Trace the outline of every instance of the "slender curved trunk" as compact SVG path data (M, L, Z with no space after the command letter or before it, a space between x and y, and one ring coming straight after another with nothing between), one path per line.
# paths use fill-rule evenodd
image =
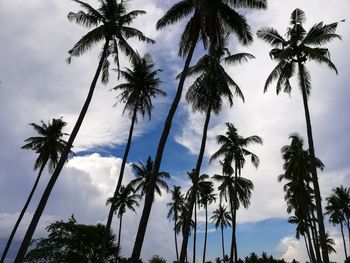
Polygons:
M311 158L311 169L314 188L315 194L316 208L319 231L320 239L320 244L322 251L322 257L324 263L329 263L329 257L328 253L326 240L325 229L323 218L320 189L318 181L317 172L315 161L315 153L313 139L311 122L309 110L308 105L306 89L305 82L303 76L305 75L303 66L300 58L298 55L298 64L300 80L303 100L305 115L307 130L308 141L310 154Z
M120 242L121 238L122 224L123 212L120 216L119 229L118 239L118 243L117 243L120 250Z
M308 240L309 246L309 250L311 258L310 257L311 262L318 263L316 262L320 262L318 258L316 259L312 243L311 236L309 229L309 228L306 229L306 233ZM315 246L316 253L317 255L317 249Z
M223 260L224 262L225 255L225 251L224 240L224 236L223 225L221 225L221 236L222 246Z
M346 220L346 222L348 230L349 240L349 250L350 248L350 221L348 217Z
M196 238L197 222L197 200L195 200L194 205L194 229L193 246L193 261L191 262L195 263L196 261Z
M306 238L306 237L307 236L303 235L306 248L307 252L309 258L311 263L313 263L312 259L311 258L310 252Z
M194 205L196 201L196 195L197 189L195 185L194 184L192 191L193 192L191 195L189 202L189 216L185 217L184 228L184 237L182 243L181 251L180 256L180 263L184 263L185 256L185 252L187 249L188 238L190 229L191 216L192 214ZM205 122L204 124L202 137L200 149L195 169L194 173L194 177L196 177L194 180L198 181L200 170L202 163L204 155L206 143L208 126L209 124L212 106L210 105L209 105L207 110Z
M236 232L236 217L237 213L236 204L235 206L231 197L232 214L232 230L231 247L230 262L232 263L234 258L234 262L237 263L237 251ZM238 165L236 161L235 162L235 184L237 183L238 175ZM238 201L236 189L232 189L232 194L234 195L235 201Z
M31 191L23 208L22 209L20 214L18 218L7 242L1 258L0 263L3 263L5 259L12 242L12 241L20 223L25 213L32 198L37 187L39 181L41 177L43 171L47 163L48 159L48 157L43 163L40 168L39 172L36 179Z
M88 94L78 118L59 161L54 172L51 177L44 192L25 235L15 260L15 263L22 263L35 230L48 200L52 190L64 165L66 161L71 148L79 130L86 114L94 92L98 78L100 74L102 68L103 62L106 58L109 44L109 39L106 39L101 57L95 74L90 87Z
M177 241L177 235L176 231L177 217L176 213L175 211L174 225L174 229L175 245L176 253L177 263L179 260L178 246Z
M347 255L346 243L345 240L343 228L343 224L340 220L341 233L342 235L343 242L344 248L345 258L346 260L348 256Z
M317 228L315 215L314 215L313 211L310 211L311 215L312 216L308 215L309 224L311 229L311 232L313 240L313 245L315 252L317 262L321 262L322 261L321 258L319 241Z
M133 135L134 125L136 121L137 113L137 107L135 107L133 111L132 119L130 127L129 132L126 148L125 149L123 158L119 174L117 185L112 198L116 199L117 196L119 192L121 186L125 168L129 152L131 145L132 137ZM100 263L104 262L103 261L104 255L105 253L108 236L111 226L115 209L113 202L112 202L110 208L106 225L106 229L104 234L101 252L100 259Z
M192 45L187 56L184 67L183 72L181 75L179 83L176 94L169 111L165 122L160 140L158 146L154 162L151 180L154 182L159 171L165 146L170 130L172 123L172 121L179 103L182 93L184 84L188 70L198 38L200 32L196 32L196 34L193 40ZM132 253L131 260L134 263L138 262L140 255L150 213L151 211L153 198L151 199L145 199L145 205L141 217L135 241ZM153 195L154 189L154 185L148 190L149 196ZM184 261L184 254L183 259Z
M235 213L236 215L236 210L233 203L232 197L231 195L230 200L231 213L232 221L232 229L231 242L230 259L230 263L233 263L235 247L236 246L235 241L235 236L236 224L235 217L236 219Z
M205 232L204 241L203 256L203 263L205 263L206 253L207 237L208 220L208 216L207 205L205 205Z

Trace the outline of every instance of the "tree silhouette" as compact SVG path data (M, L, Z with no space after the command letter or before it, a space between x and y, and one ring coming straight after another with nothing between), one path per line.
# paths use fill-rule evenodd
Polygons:
M284 39L274 28L266 27L258 30L257 36L269 44L274 48L270 51L270 57L278 61L278 63L269 76L265 84L264 91L266 91L271 82L277 79L277 83L276 87L277 95L282 88L285 92L290 93L292 88L290 84L289 79L296 73L298 77L298 84L302 93L310 155L311 155L311 164L316 203L317 217L322 251L322 255L324 263L329 263L329 257L327 251L325 231L321 202L321 198L318 181L315 159L315 152L313 140L312 129L308 103L308 98L311 91L311 76L305 65L306 61L310 60L327 65L337 73L337 69L330 59L330 54L328 49L323 46L336 38L340 39L341 37L335 33L338 23L324 24L322 22L315 24L308 32L303 28L303 24L306 20L305 12L297 8L292 13L290 19L290 26L287 31L287 39Z
M31 221L14 262L22 262L40 218L43 212L52 190L56 182L65 162L86 114L94 92L97 81L102 70L102 83L108 82L108 71L109 65L108 56L112 53L119 69L119 50L123 51L126 55L131 56L136 54L127 42L128 38L136 37L141 41L148 43L154 43L154 41L146 37L138 30L129 26L133 19L139 15L145 13L144 11L136 10L127 13L125 3L121 2L119 3L115 0L100 0L100 6L97 10L87 3L77 0L72 0L79 4L86 11L80 11L76 13L70 12L68 15L68 19L88 28L93 28L77 42L69 52L70 56L79 56L99 42L104 41L104 43L97 69L90 86L89 91L83 106L59 161L56 168L49 181Z
M57 164L59 159L67 144L62 138L68 134L61 132L67 123L62 120L62 118L57 119L53 119L46 124L42 120L40 125L33 123L29 124L35 129L39 136L31 137L25 140L26 144L21 147L23 149L30 149L35 151L38 155L34 165L34 170L39 169L39 172L29 195L12 230L3 252L0 262L3 263L5 259L12 242L14 236L23 217L34 194L40 179L43 171L46 165L48 165L48 169L50 173L54 170Z

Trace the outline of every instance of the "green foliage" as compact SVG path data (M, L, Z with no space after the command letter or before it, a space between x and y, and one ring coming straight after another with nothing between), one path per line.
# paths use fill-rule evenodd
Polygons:
M85 225L79 224L78 225L73 215L67 222L57 221L51 224L46 228L49 233L48 238L40 238L33 241L36 247L29 252L25 258L25 262L38 263L44 262L47 263L80 263L97 262L105 229L105 226L101 224L93 225ZM115 238L113 234L109 231L104 262L116 261L119 253L119 250L114 240Z
M158 255L154 255L149 261L149 263L166 263L166 260L162 257Z

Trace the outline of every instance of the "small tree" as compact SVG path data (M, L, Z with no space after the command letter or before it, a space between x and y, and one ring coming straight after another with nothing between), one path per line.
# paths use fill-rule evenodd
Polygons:
M158 255L154 255L149 261L149 263L166 263L166 260L162 257Z

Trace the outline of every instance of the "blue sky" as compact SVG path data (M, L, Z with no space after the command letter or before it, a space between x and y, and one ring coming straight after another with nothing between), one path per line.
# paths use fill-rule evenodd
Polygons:
M0 154L0 251L33 184L36 173L32 168L36 157L34 153L20 149L24 139L33 135L33 130L27 123L45 121L62 116L69 123L66 132L70 132L84 99L97 64L100 45L79 58L75 58L69 66L65 61L67 52L87 30L68 22L66 16L69 11L76 11L80 9L73 1L35 0L21 1L0 1L1 46L0 51L0 141L3 149ZM282 172L281 147L289 143L288 136L295 131L305 137L305 124L300 93L294 82L291 96L284 94L276 96L273 85L265 95L262 91L265 80L274 66L268 55L270 47L256 38L252 46L242 47L232 40L229 46L231 52L250 52L257 58L241 66L227 67L227 71L240 86L246 98L246 103L236 102L230 110L226 105L220 114L211 119L205 156L201 171L211 175L221 170L216 161L209 165L208 158L217 148L214 136L225 133L225 121L233 122L243 136L256 134L264 138L264 145L250 148L261 158L261 165L257 170L247 163L243 174L254 182L255 187L250 208L238 212L238 228L239 256L244 257L252 251L259 253L263 251L288 260L295 258L305 261L306 253L303 243L295 240L293 226L287 224L282 185L277 182L277 176ZM348 111L350 59L348 51L350 34L349 15L350 2L343 0L335 0L325 3L318 0L270 0L268 11L248 12L244 11L254 33L262 26L274 26L283 35L288 24L290 14L297 6L305 11L307 18L306 28L321 20L327 23L348 19L339 25L338 32L344 38L329 45L333 61L339 69L338 76L325 67L310 63L313 88L310 103L316 149L316 154L326 165L325 171L319 176L322 194L326 197L339 184L350 186L350 144ZM78 222L89 224L106 221L107 212L106 200L113 192L130 124L129 115L122 116L123 105L113 106L116 94L109 90L119 82L113 72L108 86L98 85L91 106L74 145L78 155L66 165L56 185L35 235L37 237L45 235L44 226L56 220L67 219L73 212ZM131 0L130 9L142 8L148 13L137 19L133 25L158 42L155 46L142 45L132 40L132 45L142 54L150 52L159 68L163 70L159 76L163 82L161 86L168 94L166 98L155 101L151 121L141 119L136 127L128 162L145 161L149 154L154 155L165 117L177 86L175 77L181 70L184 61L177 56L177 46L185 21L160 31L155 31L155 23L175 1L145 0ZM186 172L194 167L198 153L204 117L197 113L195 115L183 99L175 117L164 154L161 170L169 171L173 177L169 183L182 185L185 189L189 185ZM156 253L170 260L175 257L172 228L172 223L165 219L170 195L164 195L155 201L142 253L142 258L147 259ZM126 213L123 235L123 254L129 257L141 211L136 214ZM20 240L48 179L47 173L41 181L33 201L15 239ZM221 254L219 231L210 225L208 258L213 259ZM327 229L335 240L339 252L332 258L339 263L344 259L338 230L328 225ZM127 166L124 183L133 178L131 169ZM199 233L198 252L201 256L203 234ZM200 230L203 230L204 212L199 211ZM193 63L202 55L203 49L198 47ZM230 233L228 229L225 233L228 252ZM122 67L130 65L124 56L121 60ZM97 1L90 0L91 5L97 6ZM190 84L190 78L185 86Z

